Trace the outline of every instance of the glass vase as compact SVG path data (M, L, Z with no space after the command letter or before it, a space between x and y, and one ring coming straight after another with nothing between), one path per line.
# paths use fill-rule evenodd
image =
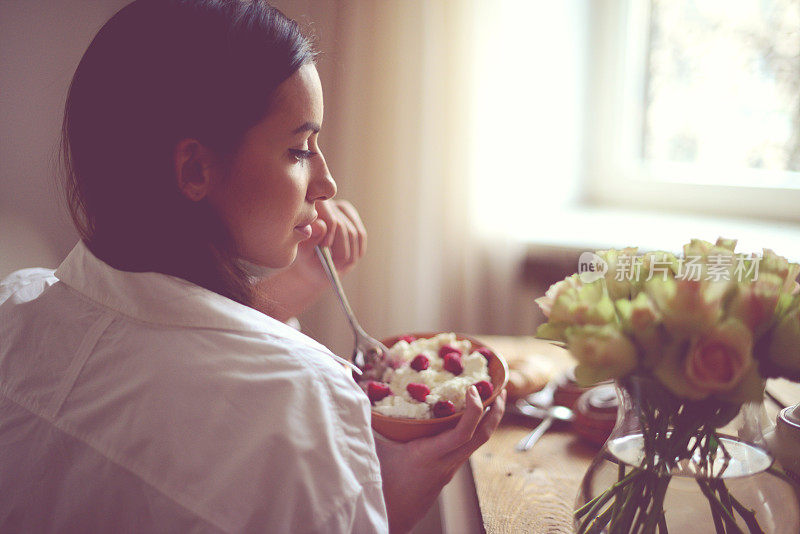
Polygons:
M762 402L736 405L709 400L689 401L677 398L652 378L628 377L617 383L619 406L616 425L611 435L586 472L577 496L575 514L575 531L579 533L713 533L800 533L800 500L797 486L773 465L773 459L767 451L765 437L772 429Z

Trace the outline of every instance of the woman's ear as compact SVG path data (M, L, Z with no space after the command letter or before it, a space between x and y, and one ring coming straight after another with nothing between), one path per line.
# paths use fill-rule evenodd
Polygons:
M186 198L192 201L199 201L206 197L211 188L213 180L213 166L214 160L212 152L195 139L186 138L179 141L175 147L173 157L174 167L178 188Z

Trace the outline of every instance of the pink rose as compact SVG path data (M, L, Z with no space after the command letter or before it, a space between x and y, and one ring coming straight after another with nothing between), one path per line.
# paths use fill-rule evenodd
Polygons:
M689 384L698 390L700 394L709 394L729 391L735 388L754 363L752 352L752 337L748 329L738 321L730 319L706 335L695 339L691 344L684 363L684 371Z

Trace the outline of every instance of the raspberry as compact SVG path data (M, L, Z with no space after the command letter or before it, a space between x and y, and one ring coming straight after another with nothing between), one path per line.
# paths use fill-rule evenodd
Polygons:
M417 338L414 336L410 335L406 335L399 338L398 341L405 341L408 343L410 343L416 340Z
M407 386L407 390L410 396L414 399L420 402L424 402L427 396L431 392L428 386L424 384L418 383L409 383Z
M388 396L392 393L391 390L387 384L379 382L372 381L368 383L367 390L367 394L371 402L375 403Z
M433 414L435 418L446 417L455 413L455 409L454 404L450 401L438 401L433 407Z
M483 347L483 348L478 349L475 351L481 354L487 359L487 361L491 359L492 353L488 348Z
M429 368L429 360L426 356L422 354L418 354L410 363L411 368L417 371L421 371Z
M474 384L482 400L486 400L492 395L493 391L493 387L491 383L485 380L483 380Z
M463 372L463 365L461 360L460 353L452 352L444 354L443 359L443 366L444 370L448 371L457 376Z
M459 357L462 355L462 351L453 347L449 345L443 345L439 350L439 356L443 358L446 354L451 353L457 353Z

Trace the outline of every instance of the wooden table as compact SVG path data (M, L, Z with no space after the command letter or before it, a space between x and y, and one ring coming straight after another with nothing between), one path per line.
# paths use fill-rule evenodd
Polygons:
M554 425L531 450L521 453L514 450L514 445L534 427L535 422L509 414L489 441L471 456L470 461L484 528L487 534L504 533L571 533L573 506L580 482L592 459L599 449L571 433L567 425ZM481 340L501 354L511 363L521 358L542 358L558 370L569 368L574 363L566 351L532 337L479 336ZM769 387L784 404L800 403L800 385L781 380L770 382ZM768 403L768 414L773 421L778 408Z

